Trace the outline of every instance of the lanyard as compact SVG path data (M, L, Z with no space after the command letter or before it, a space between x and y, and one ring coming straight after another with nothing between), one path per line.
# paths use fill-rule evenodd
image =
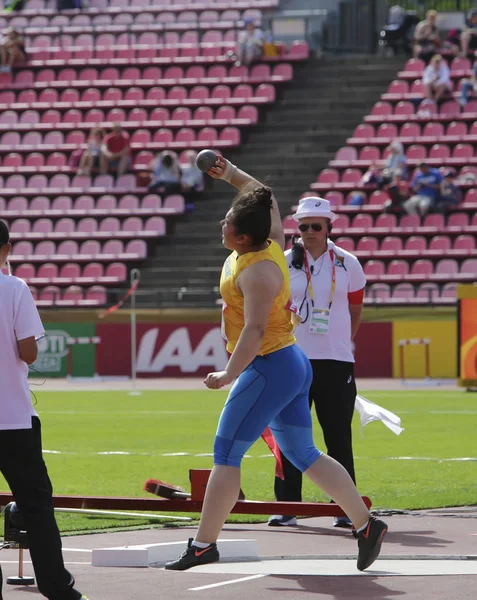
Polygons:
M313 306L314 306L314 293L311 278L311 273L308 262L307 254L304 248L304 266L310 298ZM331 260L332 266L332 271L331 294L329 304L329 309L331 309L332 303L334 297L336 286L336 270L333 250L329 250L329 255Z

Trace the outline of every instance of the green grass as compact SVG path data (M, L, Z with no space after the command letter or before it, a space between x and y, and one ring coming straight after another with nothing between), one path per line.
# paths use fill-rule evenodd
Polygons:
M36 406L43 423L43 447L63 454L44 454L56 494L148 497L141 487L147 478L157 478L189 488L188 468L211 468L212 458L193 455L212 452L213 438L219 413L225 397L223 392L185 391L181 392L145 392L139 397L131 397L125 392L36 392L38 402ZM354 422L354 447L358 484L361 492L371 497L375 508L417 509L422 508L477 504L477 456L475 442L477 418L477 396L461 392L425 391L374 392L362 394L401 416L405 431L397 437L380 423L366 425L361 436L357 415ZM242 486L249 499L273 500L274 459L259 457L269 452L266 446L260 439L247 453L253 458L244 459ZM129 526L149 526L148 519L129 520L61 514L57 517L62 532ZM326 500L310 483L305 481L304 498L311 501ZM261 517L233 516L234 521L249 522L264 521ZM315 422L316 445L323 448L321 430ZM393 457L418 457L432 460L394 460ZM474 461L446 461L441 459L474 457ZM131 452L131 455L103 455L98 452ZM163 456L162 454L184 452L193 456ZM8 491L6 483L2 480L1 491Z

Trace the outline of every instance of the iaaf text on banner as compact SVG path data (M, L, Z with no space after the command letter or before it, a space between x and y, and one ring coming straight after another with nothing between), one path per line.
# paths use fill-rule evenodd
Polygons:
M210 372L224 369L228 359L224 341L219 324L203 323L176 324L164 323L152 325L139 323L137 327L137 374L142 377L154 377L205 376ZM99 323L97 327L97 335L103 340L97 351L97 371L99 375L130 375L131 370L130 329L128 324L118 323ZM111 352L111 350L121 348L121 352Z

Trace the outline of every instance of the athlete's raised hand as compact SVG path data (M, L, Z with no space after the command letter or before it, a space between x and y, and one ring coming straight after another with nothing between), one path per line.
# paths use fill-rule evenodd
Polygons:
M223 179L226 172L227 171L228 161L218 154L217 156L217 160L214 167L212 167L207 171L208 175L215 179Z

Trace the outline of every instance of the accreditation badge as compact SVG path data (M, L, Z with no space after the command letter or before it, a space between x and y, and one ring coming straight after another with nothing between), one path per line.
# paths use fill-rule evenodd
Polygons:
M329 333L330 315L330 310L323 308L314 308L313 306L310 323L309 327L310 333L317 334L326 335Z

